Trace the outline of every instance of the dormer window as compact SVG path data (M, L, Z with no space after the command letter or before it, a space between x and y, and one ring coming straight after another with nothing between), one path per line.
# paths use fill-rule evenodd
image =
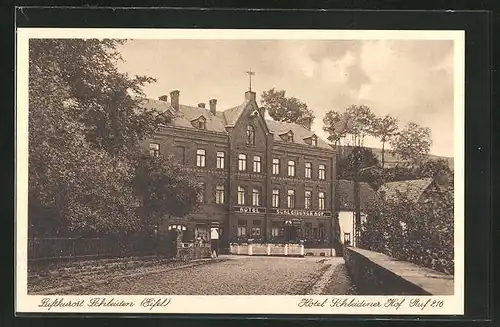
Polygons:
M289 131L288 133L281 135L281 137L285 142L292 143L294 142L294 135L292 131Z
M311 139L311 145L315 147L317 146L317 137L314 135Z
M312 146L315 147L317 146L317 137L316 135L312 135L312 136L305 138L304 140L307 144Z
M202 129L205 130L206 128L206 118L204 116L200 116L200 117L192 121L191 122L194 127L198 129Z

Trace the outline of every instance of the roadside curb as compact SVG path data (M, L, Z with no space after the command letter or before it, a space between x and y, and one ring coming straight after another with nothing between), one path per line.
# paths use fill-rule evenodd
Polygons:
M329 265L329 266L324 272L317 280L310 289L308 293L308 295L322 295L325 291L334 272L337 265L331 258L324 263Z
M230 259L221 259L205 258L191 261L185 265L148 271L136 273L117 276L91 282L82 283L77 285L47 289L35 292L28 292L29 295L55 295L61 292L67 292L73 290L73 289L84 288L95 285L102 285L107 283L111 281L127 278L141 277L146 275L177 270L201 265L206 264L224 262Z

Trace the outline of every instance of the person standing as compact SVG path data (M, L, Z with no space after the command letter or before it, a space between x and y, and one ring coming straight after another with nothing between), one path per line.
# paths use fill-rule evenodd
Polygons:
M212 257L214 258L218 257L219 253L219 233L218 228L211 228L211 233L210 237L211 241L211 245Z

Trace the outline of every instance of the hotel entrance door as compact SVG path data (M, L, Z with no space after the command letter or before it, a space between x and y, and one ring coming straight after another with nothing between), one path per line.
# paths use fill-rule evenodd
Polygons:
M284 232L283 234L285 243L286 242L299 242L300 232L299 226L301 222L297 223L291 220L287 220L289 221L285 221Z

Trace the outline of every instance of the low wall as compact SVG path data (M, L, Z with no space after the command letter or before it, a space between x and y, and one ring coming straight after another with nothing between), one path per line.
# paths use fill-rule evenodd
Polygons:
M212 254L211 251L211 247L202 246L200 247L181 247L177 248L177 253L176 258L184 261L200 259L205 258L210 258Z
M331 257L336 256L336 253L335 249L331 248L307 248L306 246L305 251L305 255L308 256L322 256Z
M454 276L445 274L434 270L403 261L399 261L384 254L359 248L345 247L343 253L347 270L358 292L367 295L453 295L454 285Z
M238 255L248 255L289 256L304 256L305 254L303 245L295 244L231 244L230 247L230 253Z

